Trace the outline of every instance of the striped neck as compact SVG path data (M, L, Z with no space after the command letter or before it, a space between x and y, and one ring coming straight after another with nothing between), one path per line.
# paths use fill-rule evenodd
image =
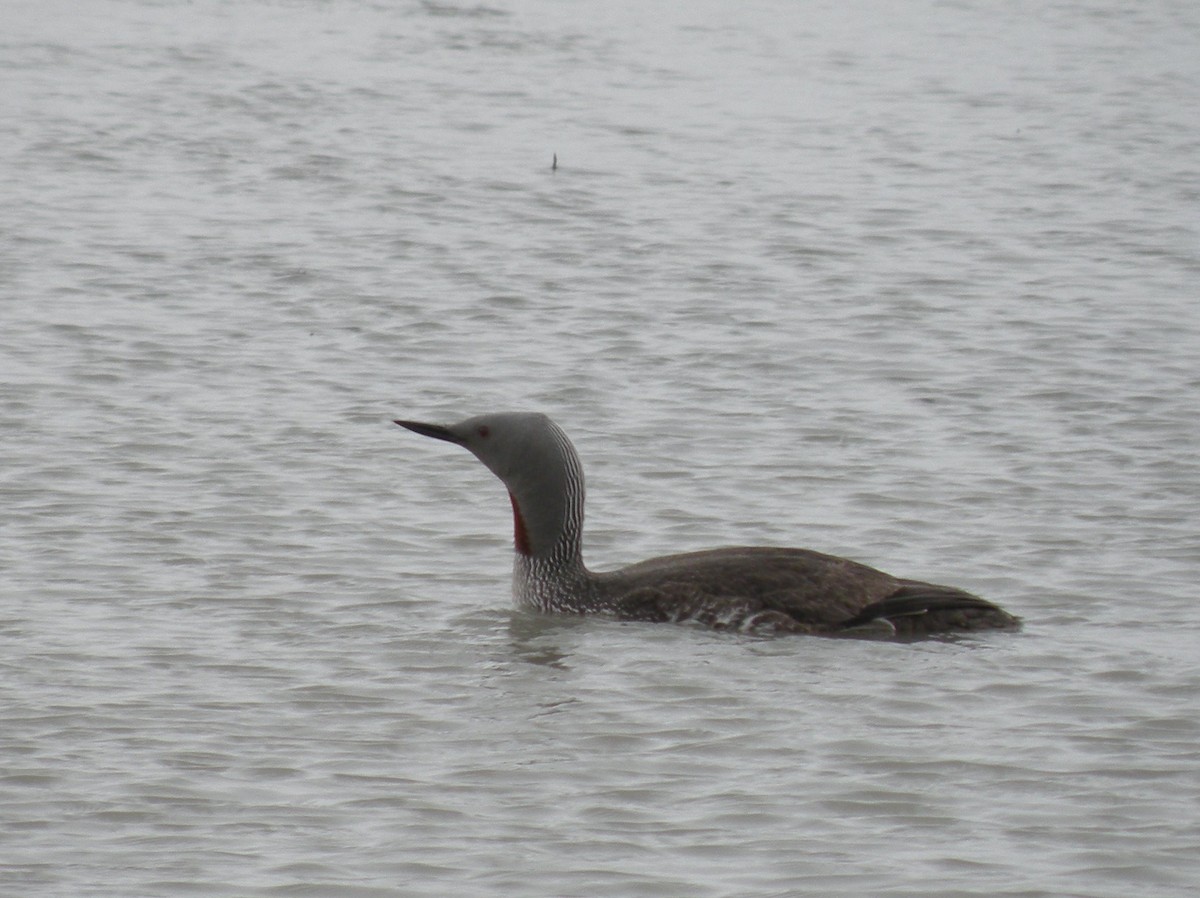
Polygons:
M581 463L572 445L559 428L550 423L555 451L550 463L523 469L520 476L506 478L514 515L514 599L518 605L546 611L571 611L589 596L591 577L582 560L582 534L584 515L585 488Z
M514 515L514 549L513 597L518 606L546 612L583 612L593 589L591 583L592 576L583 563L581 546L583 515L582 482L578 482L578 501L566 501L561 507L568 512L553 528L543 515L532 528L528 521L520 499L510 492Z
M595 589L594 578L577 554L573 562L564 563L552 557L531 556L517 553L514 560L513 581L513 599L518 607L545 612L570 613L586 613L593 605Z

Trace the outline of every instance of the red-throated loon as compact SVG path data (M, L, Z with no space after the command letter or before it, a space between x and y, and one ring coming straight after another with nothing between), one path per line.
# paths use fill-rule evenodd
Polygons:
M502 413L477 416L449 426L399 420L393 422L417 433L466 447L506 485L511 499L515 527L514 599L519 606L550 612L605 615L625 620L685 622L749 631L833 635L914 635L1019 627L1019 619L990 602L956 588L898 578L848 559L797 548L733 547L655 558L610 572L592 572L583 564L581 543L584 508L584 477L578 456L562 429L540 413Z

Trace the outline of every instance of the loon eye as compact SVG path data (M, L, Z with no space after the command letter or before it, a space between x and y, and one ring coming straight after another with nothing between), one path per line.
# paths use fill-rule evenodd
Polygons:
M477 429L477 433L480 438L486 439L490 434L490 428L486 425L480 425Z

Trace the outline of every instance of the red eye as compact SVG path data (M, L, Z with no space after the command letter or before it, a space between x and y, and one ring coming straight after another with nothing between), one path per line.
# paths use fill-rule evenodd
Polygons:
M479 437L485 439L489 436L490 432L490 428L486 425L480 425L477 429L477 433Z

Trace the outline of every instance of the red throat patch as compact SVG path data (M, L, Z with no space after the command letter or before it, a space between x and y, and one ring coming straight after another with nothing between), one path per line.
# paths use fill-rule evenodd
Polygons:
M509 491L510 500L512 505L514 517L514 540L516 551L527 556L532 554L527 528L515 496Z

